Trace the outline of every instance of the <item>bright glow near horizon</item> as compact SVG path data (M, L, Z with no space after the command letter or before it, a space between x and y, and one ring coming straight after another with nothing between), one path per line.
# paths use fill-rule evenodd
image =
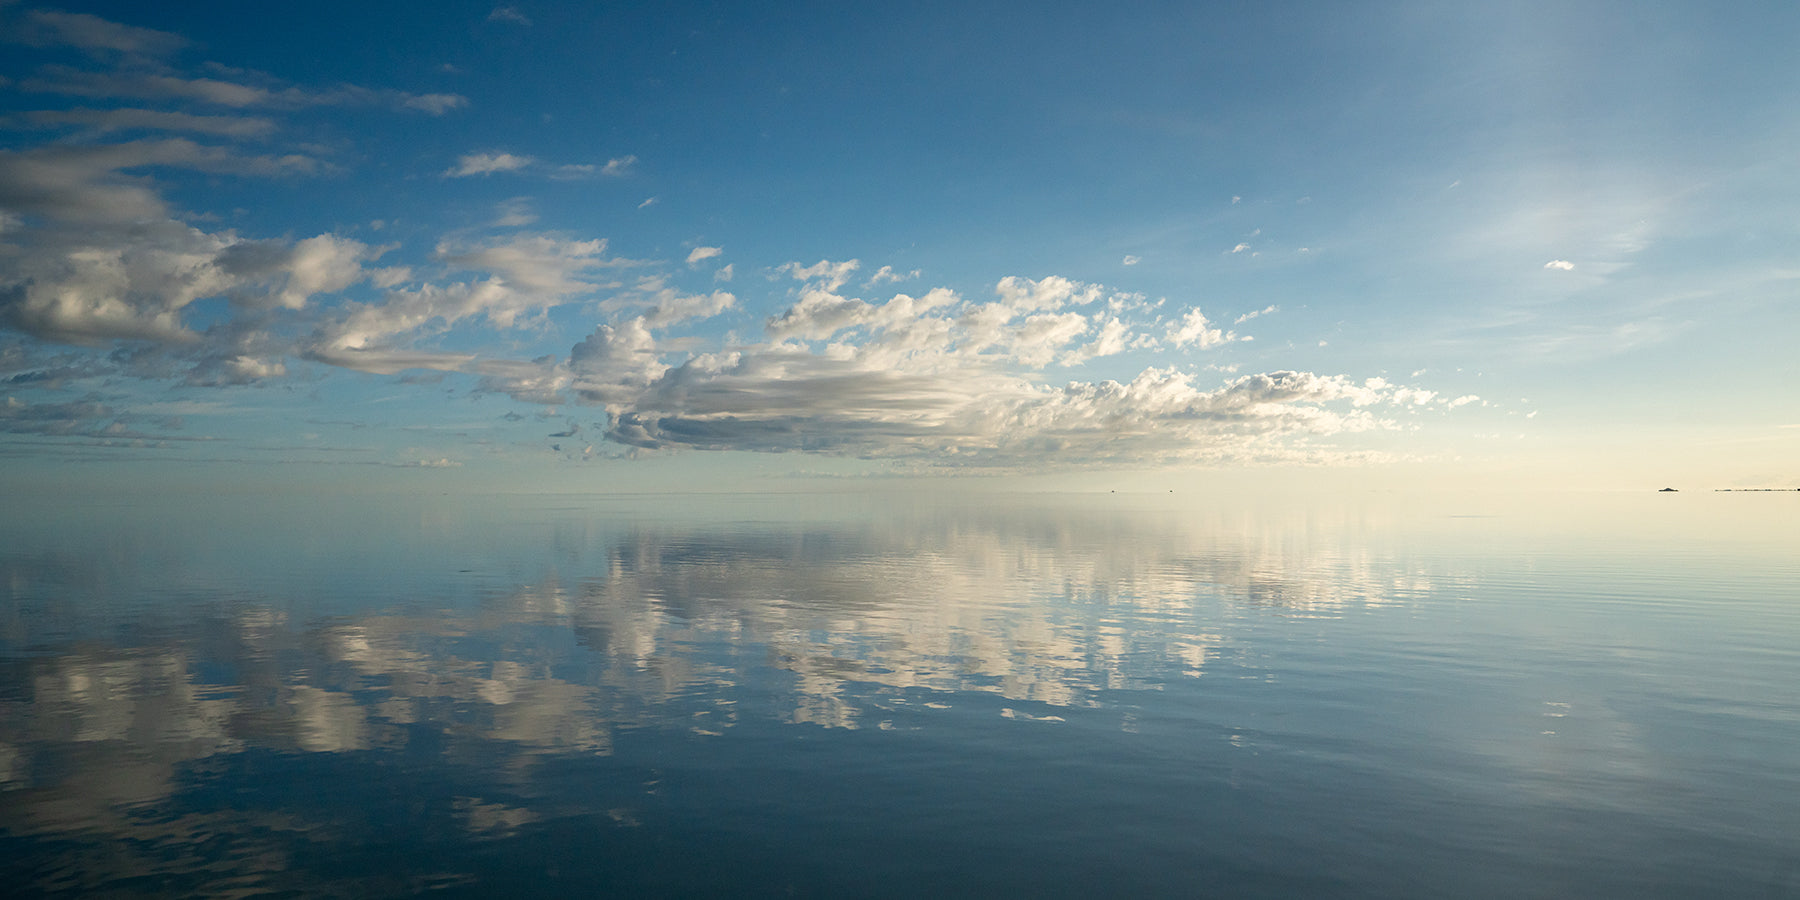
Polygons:
M899 10L840 6L319 4L245 14L230 4L0 4L0 451L9 484L212 479L281 485L402 478L425 488L614 489L994 473L1063 488L1278 481L1304 470L1309 483L1738 487L1800 484L1800 378L1790 340L1800 315L1800 171L1794 165L1800 7L1575 3L1473 9L1425 3L1214 9L1192 4L1131 4L1062 14L1016 4L931 4Z

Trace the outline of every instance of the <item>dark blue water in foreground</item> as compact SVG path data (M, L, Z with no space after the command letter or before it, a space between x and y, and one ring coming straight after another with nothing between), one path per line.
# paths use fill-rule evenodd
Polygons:
M751 896L1800 897L1800 494L1656 496L1223 501L1168 497L851 497L612 498L93 500L0 511L0 881L10 893L381 895L599 894Z

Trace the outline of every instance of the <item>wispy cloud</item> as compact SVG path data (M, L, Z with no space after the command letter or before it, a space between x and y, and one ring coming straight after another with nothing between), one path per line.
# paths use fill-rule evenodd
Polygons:
M172 33L118 23L85 13L71 13L49 10L31 10L24 13L21 21L8 32L10 41L37 46L69 46L92 52L100 51L156 57L171 55L189 46L188 39Z
M796 262L785 263L774 270L778 273L785 273L799 281L818 281L824 291L836 291L846 283L850 275L860 267L860 261L855 259L835 263L823 260L809 266Z
M497 216L493 223L497 227L521 227L535 223L540 217L533 211L531 197L516 197L499 203L496 207Z
M922 275L921 270L916 269L906 272L898 272L891 266L884 265L864 284L864 288L873 288L884 284L899 283L916 279Z
M456 94L418 94L395 90L378 90L352 85L321 89L250 83L219 78L121 71L85 71L62 66L49 66L19 83L20 90L91 98L190 101L231 108L254 108L294 109L313 106L381 106L418 111L437 116L466 105L468 99Z
M458 159L458 163L443 173L445 177L466 177L506 172L516 172L533 166L537 162L532 157L516 155L508 152L466 154Z
M546 162L532 156L501 151L471 153L461 156L456 164L441 174L448 178L482 176L500 173L532 174L559 180L583 179L599 175L618 177L636 157L626 157L627 163L615 158L604 165L584 164L556 164Z
M1241 315L1234 320L1234 324L1241 324L1247 321L1266 315L1272 314L1279 311L1279 305L1270 304L1262 309L1249 312Z
M45 128L74 127L81 129L88 137L98 137L121 131L155 131L180 132L238 138L262 138L274 132L275 124L271 119L258 117L206 115L128 108L110 109L79 109L27 112L21 117L33 126Z

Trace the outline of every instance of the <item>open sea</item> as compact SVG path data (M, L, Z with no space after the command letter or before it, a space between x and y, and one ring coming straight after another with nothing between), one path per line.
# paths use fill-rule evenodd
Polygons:
M8 895L952 897L1800 897L1800 493L1214 498L1181 495L829 494L686 496L67 498L0 508L0 884Z

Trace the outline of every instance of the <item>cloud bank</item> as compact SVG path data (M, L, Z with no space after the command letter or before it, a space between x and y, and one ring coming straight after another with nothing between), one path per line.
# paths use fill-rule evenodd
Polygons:
M90 66L46 65L13 87L25 93L186 105L198 111L127 107L33 110L8 119L12 127L52 137L0 152L0 432L165 441L178 429L81 390L128 381L211 389L320 379L338 369L386 377L417 370L468 375L476 391L592 416L596 429L572 420L555 438L597 433L621 452L674 450L796 452L912 461L922 465L1003 468L1159 462L1324 461L1352 456L1333 437L1400 426L1396 417L1439 402L1431 390L1288 369L1217 379L1204 376L1210 355L1251 339L1219 326L1195 303L1169 303L1058 275L1007 275L971 292L919 283L923 271L880 266L854 290L862 261L821 259L760 268L762 298L714 288L733 279L735 265L701 266L724 251L694 244L683 259L637 260L614 255L606 238L526 229L538 219L528 196L502 201L488 226L377 245L353 230L273 237L245 235L172 204L169 185L181 179L310 179L333 171L317 144L282 144L283 113L311 106L361 104L441 116L467 103L462 97L350 86L308 88L217 65L196 76L167 62L189 47L180 37L83 15L33 11L16 40L83 50ZM623 155L599 164L551 164L524 153L487 149L402 176L445 184L511 174L569 179L632 174L639 160ZM557 352L520 354L516 347L566 334ZM498 8L493 21L529 24L513 7ZM1234 325L1277 311L1272 306L1236 317ZM681 277L705 279L698 291L676 285ZM426 455L414 466L450 465Z

